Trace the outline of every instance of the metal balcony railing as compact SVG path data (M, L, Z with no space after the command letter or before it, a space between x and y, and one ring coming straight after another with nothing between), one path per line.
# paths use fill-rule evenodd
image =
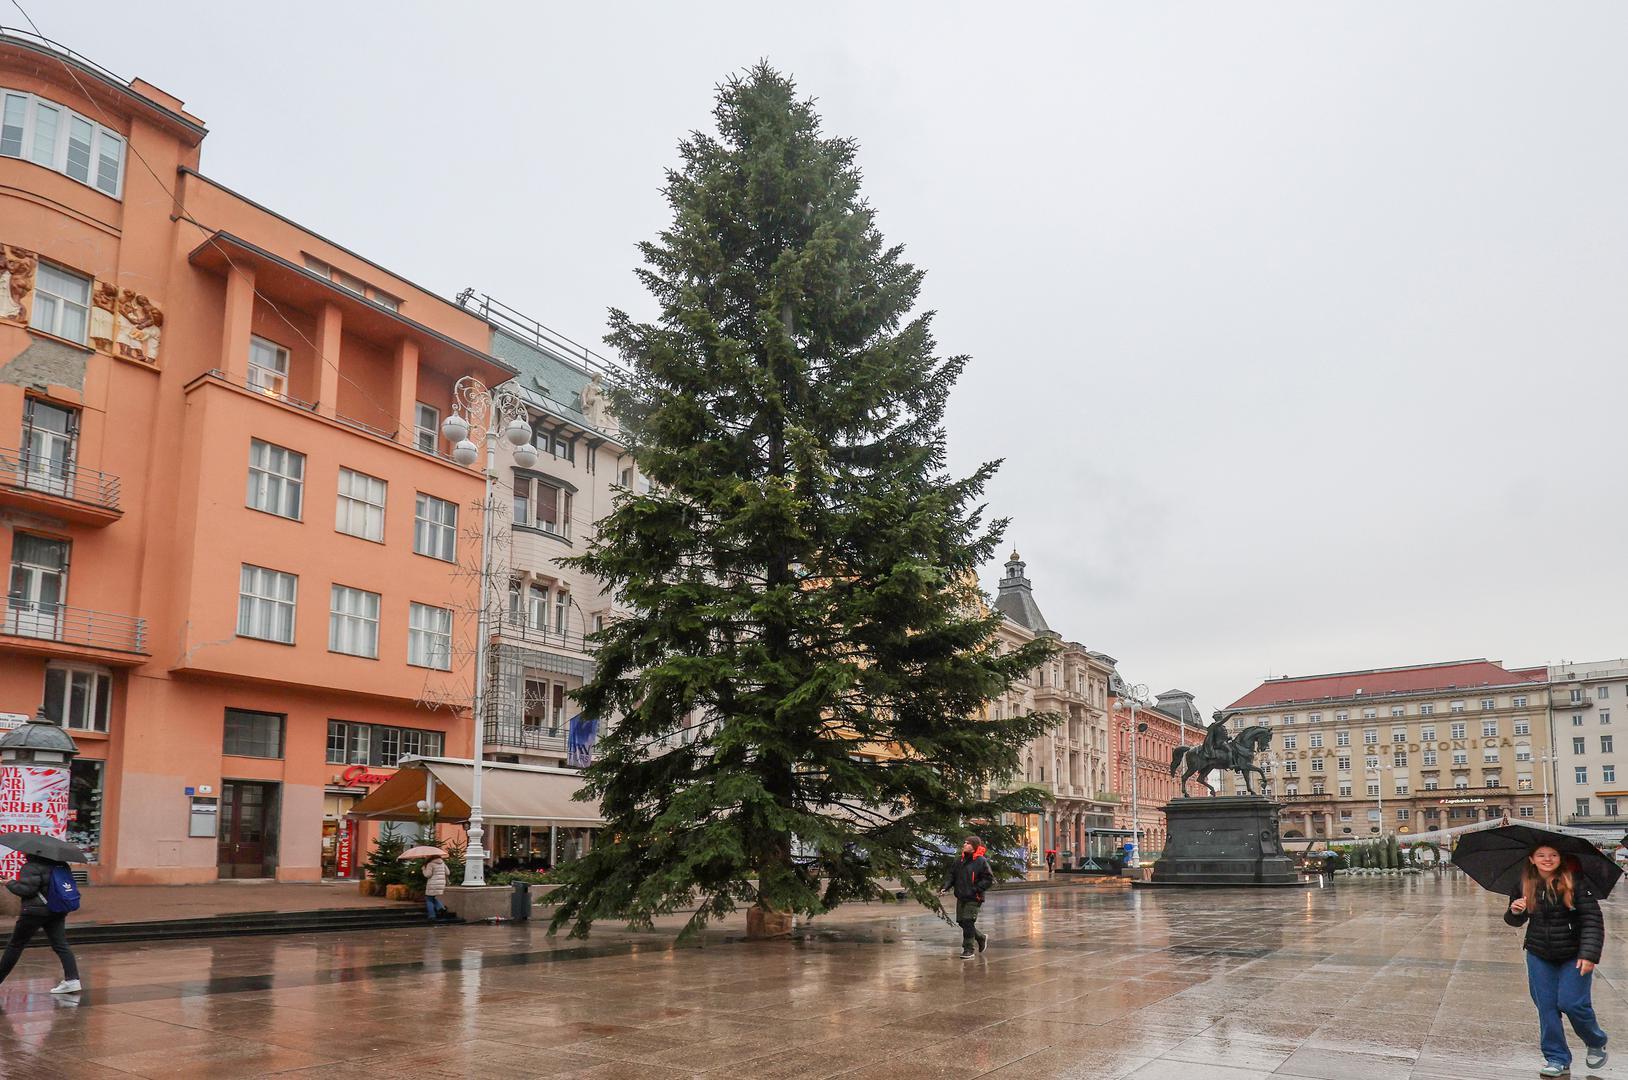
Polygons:
M518 725L494 722L484 724L483 740L485 745L535 750L564 751L566 747L566 729L563 723L554 727L546 726Z
M592 644L587 642L582 632L560 631L548 626L537 626L529 624L523 614L511 613L505 615L498 629L503 637L531 644L546 646L587 655L592 654L594 650Z
M10 487L39 492L111 510L119 510L120 479L113 475L41 458L26 451L0 447L0 482Z
M140 618L29 600L13 596L8 598L0 624L0 634L133 653L145 653L146 623Z

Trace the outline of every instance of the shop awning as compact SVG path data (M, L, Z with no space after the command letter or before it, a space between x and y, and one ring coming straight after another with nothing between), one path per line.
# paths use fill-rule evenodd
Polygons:
M482 762L482 800L483 822L488 825L505 825L589 827L603 825L596 805L573 800L582 783L579 773L565 769ZM402 761L396 774L357 803L349 812L349 817L372 820L414 822L424 819L417 804L425 799L433 781L433 799L441 804L436 821L461 824L469 819L474 786L474 766L469 760L434 758L408 759Z

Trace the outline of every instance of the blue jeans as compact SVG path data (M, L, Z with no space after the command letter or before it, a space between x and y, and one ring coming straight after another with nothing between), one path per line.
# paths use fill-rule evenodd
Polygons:
M440 901L439 897L426 896L425 900L426 906L427 917L432 920L436 919L439 914L446 911L444 904Z
M1604 1048L1608 1037L1597 1022L1591 1000L1592 972L1585 976L1578 972L1575 959L1551 963L1527 951L1526 955L1530 992L1539 1014L1542 1052L1547 1062L1569 1066L1573 1057L1566 1040L1562 1016L1569 1018L1573 1029L1587 1047Z

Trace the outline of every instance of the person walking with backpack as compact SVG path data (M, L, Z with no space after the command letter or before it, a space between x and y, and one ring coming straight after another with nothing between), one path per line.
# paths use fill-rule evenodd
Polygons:
M1509 926L1526 926L1524 943L1531 996L1539 1011L1540 1045L1546 1062L1539 1076L1556 1077L1569 1073L1572 1056L1562 1024L1566 1018L1587 1048L1587 1065L1591 1071L1605 1066L1607 1036L1599 1024L1591 1000L1592 974L1601 957L1604 943L1604 923L1595 890L1579 869L1576 856L1563 856L1556 848L1540 844L1529 854L1519 887L1512 894L1504 919Z
M79 892L68 865L28 853L16 879L6 884L6 889L21 898L21 911L10 939L0 959L0 984L7 978L20 958L24 949L39 930L43 929L63 968L63 980L50 992L54 994L78 993L82 987L75 957L68 944L65 931L66 915L79 907Z
M975 925L986 890L993 884L993 874L986 856L986 849L981 839L975 835L966 837L959 857L952 867L950 875L943 891L953 891L956 901L956 921L963 932L963 948L960 959L970 959L987 948L988 936L978 931Z

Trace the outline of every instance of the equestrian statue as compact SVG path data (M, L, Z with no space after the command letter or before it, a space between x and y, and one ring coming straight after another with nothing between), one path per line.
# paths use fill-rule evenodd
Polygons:
M1246 726L1234 738L1227 735L1225 718L1217 711L1207 729L1203 742L1199 745L1176 747L1173 751L1170 774L1175 777L1185 760L1186 768L1180 777L1182 796L1187 797L1187 782L1196 775L1212 796L1219 794L1204 776L1214 769L1226 769L1239 773L1250 795L1255 794L1250 777L1251 773L1261 776L1264 788L1267 779L1264 770L1254 763L1255 756L1270 744L1272 733L1269 728L1258 725Z

